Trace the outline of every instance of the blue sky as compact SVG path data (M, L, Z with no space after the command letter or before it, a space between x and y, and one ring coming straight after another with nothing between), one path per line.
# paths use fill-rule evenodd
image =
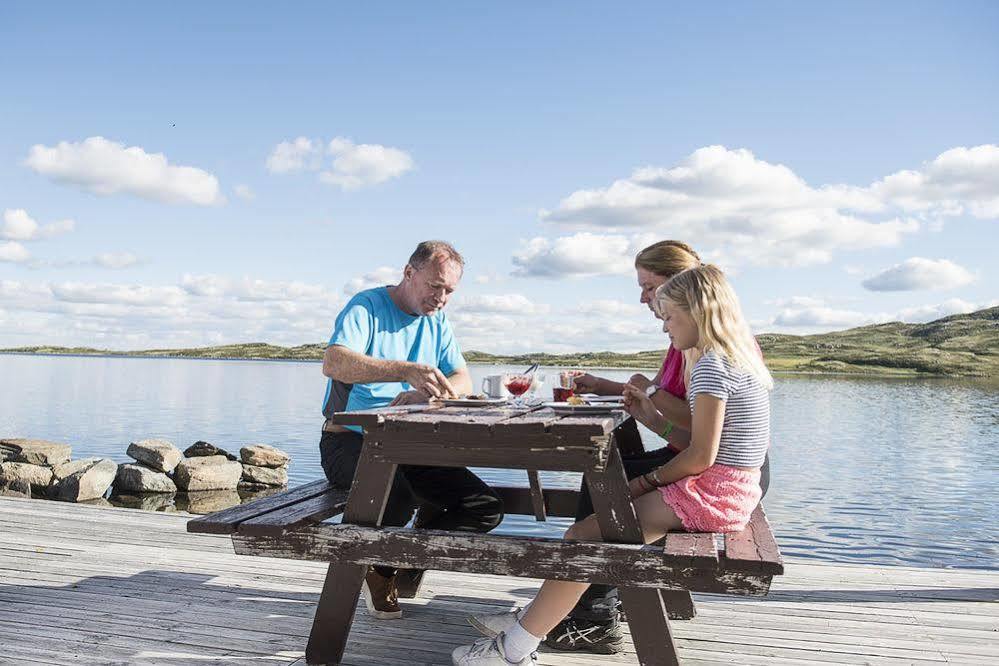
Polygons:
M0 345L67 344L123 349L255 341L296 344L325 340L337 310L354 289L390 279L421 238L450 239L468 258L467 276L449 309L464 347L496 351L656 348L664 344L656 322L641 308L629 260L635 249L652 240L680 237L730 273L756 331L813 332L894 319L917 321L991 305L999 295L993 256L999 228L999 7L993 3L701 3L697 7L606 3L300 3L291 8L263 3L96 4L31 2L0 7Z

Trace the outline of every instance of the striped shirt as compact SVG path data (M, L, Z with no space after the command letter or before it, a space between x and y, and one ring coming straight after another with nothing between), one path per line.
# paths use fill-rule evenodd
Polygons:
M770 440L770 404L768 391L752 375L732 366L728 360L709 350L693 365L688 392L688 401L693 414L696 395L702 394L711 395L725 402L725 411L720 441L715 463L744 467L759 467L763 464Z

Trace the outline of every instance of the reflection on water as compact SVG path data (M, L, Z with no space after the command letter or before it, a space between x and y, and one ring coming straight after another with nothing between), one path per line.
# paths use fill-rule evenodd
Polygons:
M970 381L779 376L773 398L772 483L765 503L784 553L827 560L939 566L999 568L999 483L999 386ZM325 382L318 363L9 356L0 355L0 437L30 436L72 443L74 458L101 456L127 463L124 452L130 442L150 437L164 437L183 449L200 439L231 450L256 442L269 443L292 454L289 476L292 486L322 477L317 451ZM223 498L181 498L128 500L159 510L215 510ZM553 536L565 522L538 523L526 516L507 518L502 530ZM486 481L526 484L525 472L481 470ZM578 486L577 474L543 474L551 485ZM471 368L475 385L486 375L506 368L481 366ZM660 447L661 439L645 431L646 447ZM631 371L607 371L604 375L625 380ZM541 389L548 396L554 372L547 371L548 384Z

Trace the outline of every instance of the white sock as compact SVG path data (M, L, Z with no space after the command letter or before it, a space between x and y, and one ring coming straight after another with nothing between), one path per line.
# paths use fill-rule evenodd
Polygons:
M518 663L537 649L542 640L529 632L518 622L503 635L503 647L507 661L514 664Z

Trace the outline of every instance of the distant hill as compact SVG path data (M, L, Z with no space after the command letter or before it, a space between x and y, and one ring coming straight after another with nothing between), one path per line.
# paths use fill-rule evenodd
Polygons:
M971 313L946 317L924 324L889 323L855 328L844 331L804 336L777 334L761 334L757 338L772 370L779 372L839 373L986 377L999 379L999 306ZM0 350L0 353L71 355L106 355L219 359L321 360L325 345L319 344L283 347L262 343L249 343L204 348L147 350L134 352L118 352L88 348L73 348L40 346ZM550 366L652 369L659 366L665 350L660 349L627 354L611 352L584 352L560 355L541 353L514 355L497 355L476 351L465 353L469 363L527 365L535 362Z

